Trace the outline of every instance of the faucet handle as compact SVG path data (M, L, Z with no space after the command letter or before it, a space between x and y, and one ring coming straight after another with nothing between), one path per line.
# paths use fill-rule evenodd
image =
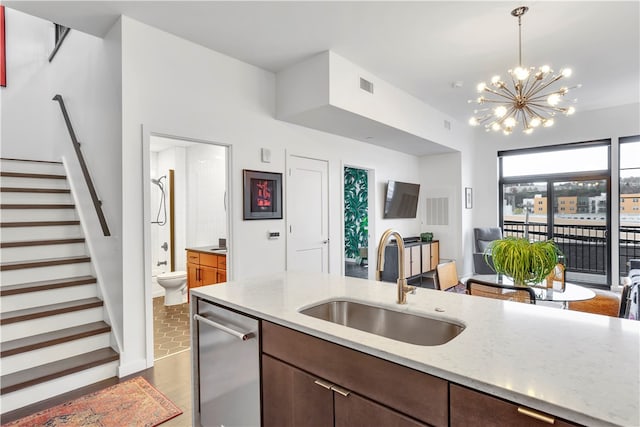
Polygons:
M407 286L407 293L414 294L416 293L416 287L414 286Z

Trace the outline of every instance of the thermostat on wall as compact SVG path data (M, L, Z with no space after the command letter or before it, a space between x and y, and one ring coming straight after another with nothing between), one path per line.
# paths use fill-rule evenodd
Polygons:
M276 231L269 231L268 234L268 238L271 239L276 239L280 237L280 232Z

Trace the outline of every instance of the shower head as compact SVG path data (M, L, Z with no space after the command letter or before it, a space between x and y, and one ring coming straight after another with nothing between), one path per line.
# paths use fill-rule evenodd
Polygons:
M160 186L158 187L162 187L161 179L166 179L166 175L164 175L157 179L153 178L151 178L151 182L154 184Z

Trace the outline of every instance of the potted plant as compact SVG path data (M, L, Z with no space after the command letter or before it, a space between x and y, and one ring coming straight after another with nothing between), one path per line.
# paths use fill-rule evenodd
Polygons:
M560 251L553 240L538 241L530 242L527 238L507 237L491 242L487 247L484 253L486 262L491 256L494 271L511 277L517 286L523 286L542 282L558 262Z

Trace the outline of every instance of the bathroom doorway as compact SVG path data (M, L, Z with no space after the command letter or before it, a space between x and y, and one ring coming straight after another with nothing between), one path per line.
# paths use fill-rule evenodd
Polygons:
M370 192L370 183L375 182L371 178L373 171L362 168L350 166L344 166L343 171L344 227L344 275L352 277L369 278L370 225L369 219L373 217L370 213L372 204Z
M153 359L157 360L190 349L190 335L189 306L187 300L187 249L218 246L223 241L225 249L229 231L228 208L228 146L220 145L164 136L149 135L149 185L148 232L145 247L150 264L150 305L153 309Z

